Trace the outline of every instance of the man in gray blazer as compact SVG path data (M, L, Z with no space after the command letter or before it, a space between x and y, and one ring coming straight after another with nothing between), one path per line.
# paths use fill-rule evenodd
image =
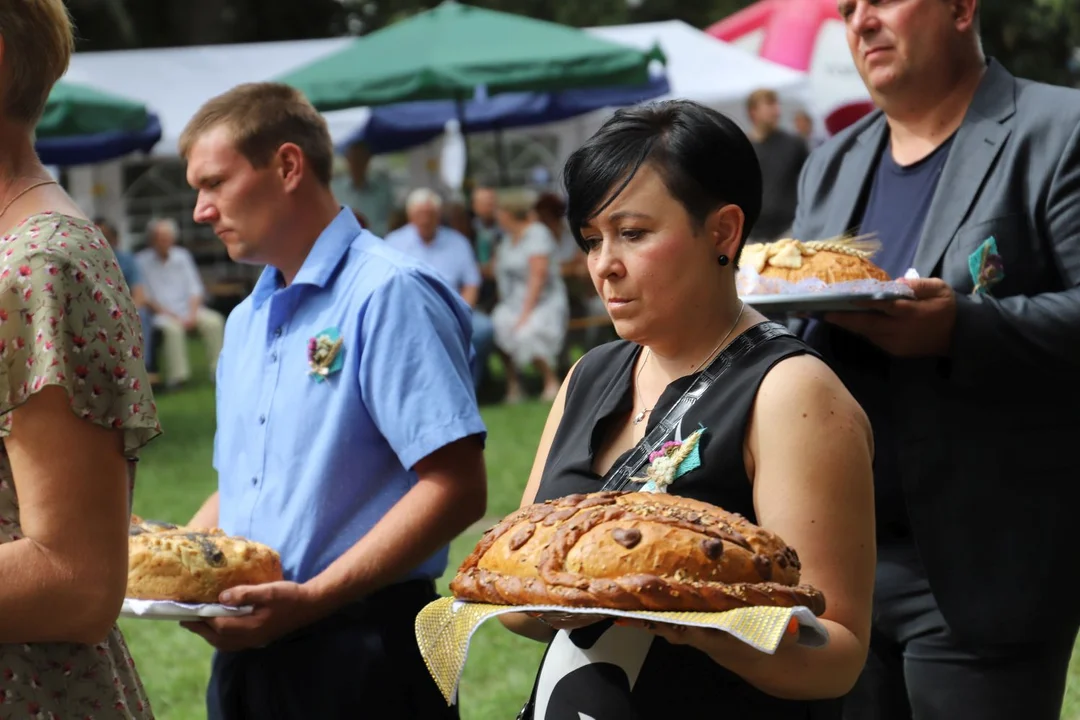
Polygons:
M813 152L801 176L794 236L807 241L853 232L877 234L883 245L875 260L895 278L913 267L915 299L871 304L867 312L833 313L804 327L802 336L828 359L868 413L874 426L879 561L871 647L865 674L845 704L845 719L940 718L1058 720L1070 655L1080 624L1080 553L1071 546L1080 486L1080 92L1016 79L997 62L985 60L978 38L977 0L839 0L852 55L879 109Z

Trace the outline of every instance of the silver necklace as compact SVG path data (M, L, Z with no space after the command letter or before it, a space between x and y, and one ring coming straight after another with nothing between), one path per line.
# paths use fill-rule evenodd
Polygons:
M645 407L645 404L640 394L639 383L640 376L645 366L651 357L651 348L647 348L645 358L642 362L635 377L634 386L635 395L643 407L641 411L635 416L632 421L634 425L640 424L651 411L653 408ZM717 354L721 347L737 326L740 321L745 309L745 303L740 300L740 310L733 324L729 330L716 346L710 354L690 372L695 372L702 367Z

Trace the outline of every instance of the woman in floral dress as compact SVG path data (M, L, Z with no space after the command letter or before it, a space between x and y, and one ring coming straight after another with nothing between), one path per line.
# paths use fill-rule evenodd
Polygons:
M41 165L34 152L31 132L41 115L51 87L66 69L72 48L72 30L62 0L16 0L0 4L0 31L3 35L0 93L0 718L147 719L153 715L116 622L126 587L128 527L137 450L161 432L141 357L142 342L139 319L110 246Z

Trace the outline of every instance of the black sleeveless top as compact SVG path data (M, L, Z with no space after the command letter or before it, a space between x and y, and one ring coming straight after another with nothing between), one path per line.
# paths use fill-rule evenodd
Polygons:
M534 720L629 720L665 717L714 717L718 712L756 719L799 720L840 718L838 701L807 702L778 699L761 692L692 647L674 645L643 631L617 627L606 621L570 633L559 632L547 649L534 689ZM751 484L745 469L743 447L752 409L760 385L766 374L782 359L815 352L776 322L764 322L745 331L720 354L731 358L730 366L686 413L671 439L679 440L704 427L699 443L700 466L675 479L667 492L714 504L756 522ZM623 340L595 348L581 359L568 384L563 417L552 443L536 498L540 502L576 493L598 492L605 480L592 471L594 453L607 436L611 424L625 418L633 406L632 368L642 348ZM696 374L677 379L665 389L649 417L648 434L697 378ZM612 466L618 468L631 451L626 451Z

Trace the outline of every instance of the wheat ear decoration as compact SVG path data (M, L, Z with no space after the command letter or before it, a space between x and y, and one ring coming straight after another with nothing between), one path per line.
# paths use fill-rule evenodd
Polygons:
M824 251L840 253L868 259L878 252L881 247L880 241L874 233L859 235L844 235L822 240L803 242L804 247L817 251Z

